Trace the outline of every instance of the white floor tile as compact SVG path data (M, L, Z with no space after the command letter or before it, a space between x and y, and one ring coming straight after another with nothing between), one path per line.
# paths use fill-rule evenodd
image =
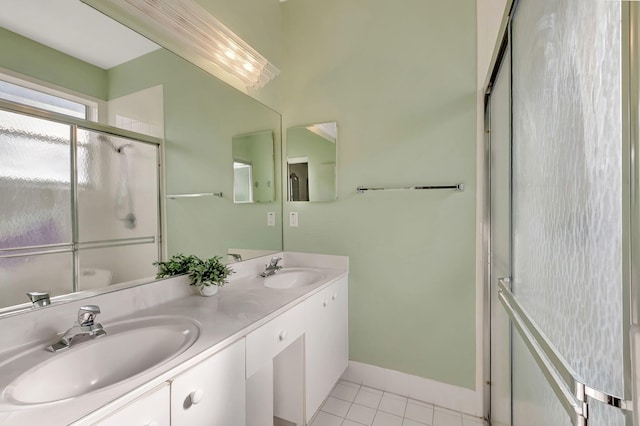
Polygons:
M371 426L375 416L377 410L357 404L353 404L349 410L346 417L347 419L370 426Z
M331 414L323 412L319 412L318 414L310 426L340 426L343 420L341 417L335 416Z
M375 416L372 426L402 426L402 421L403 421L402 417L387 413L386 412L378 411Z
M409 398L408 401L408 403L412 403L411 404L425 407L429 407L433 408L433 404L426 403L426 402L414 399Z
M350 387L353 387L359 389L361 385L347 380L341 380L337 383Z
M412 400L408 400L407 406L406 408L404 417L411 420L417 421L423 423L427 425L433 425L433 418L434 410L433 406L418 401Z
M433 426L462 426L462 417L461 413L438 407L434 408Z
M358 423L347 419L346 418L342 424L342 426L364 426L360 423Z
M408 399L405 397L385 392L381 400L378 410L379 410L402 417L404 416L405 411Z
M362 405L366 406L370 408L377 409L381 401L383 392L376 389L370 388L363 386L358 392L353 402Z
M329 397L324 404L321 409L322 411L339 416L344 418L349 410L351 404L350 402L339 399L333 397Z
M440 407L421 401L408 398L388 391L384 392L374 388L343 380L338 383L313 419L311 426L487 426L487 422L483 419Z
M409 419L405 418L402 424L402 426L425 426L425 423L420 423L416 421Z
M348 382L339 382L335 387L331 393L331 396L340 399L351 402L353 402L359 390L360 386L358 385L352 384Z

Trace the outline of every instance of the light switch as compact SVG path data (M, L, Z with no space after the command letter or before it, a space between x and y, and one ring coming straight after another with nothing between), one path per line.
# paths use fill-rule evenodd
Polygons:
M268 212L267 215L267 226L272 227L276 226L275 225L275 212Z
M290 212L289 215L289 226L292 227L298 227L298 212Z

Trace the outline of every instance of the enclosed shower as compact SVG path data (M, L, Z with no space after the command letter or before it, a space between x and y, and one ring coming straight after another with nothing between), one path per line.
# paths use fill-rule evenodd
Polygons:
M486 93L485 113L486 131L487 202L485 209L487 253L490 260L486 273L487 304L490 322L490 416L492 425L579 425L630 426L633 420L632 331L638 320L636 293L640 263L639 241L638 180L638 3L591 0L522 0L509 2L510 11L502 38L496 48L495 65Z

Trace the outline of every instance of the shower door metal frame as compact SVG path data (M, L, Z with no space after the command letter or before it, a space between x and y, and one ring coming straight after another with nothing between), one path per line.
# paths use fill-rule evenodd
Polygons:
M622 99L622 183L622 289L623 353L624 395L619 399L586 387L574 376L562 378L557 374L558 382L575 382L573 396L582 397L583 406L579 408L580 414L573 418L574 424L588 424L588 403L592 400L624 408L627 426L633 425L632 366L632 357L630 333L632 326L640 326L640 124L640 2L621 1L622 21L621 35ZM505 44L513 49L510 42L511 24L519 0L507 0L506 12L501 24L499 35L490 66L490 72L484 86L485 137L484 161L485 165L483 227L484 288L485 370L484 378L489 377L490 387L490 362L491 348L490 344L491 318L490 306L491 264L490 252L491 248L491 189L490 130L491 126L490 107L491 89L501 65ZM515 324L525 341L532 339L526 344L544 373L544 365L553 370L546 376L548 380L559 371L567 371L560 354L553 353L554 347L545 357L545 337L536 330L532 333L530 326L510 304L517 303L511 296L508 279L502 282L503 292L502 302L512 318L511 331ZM491 412L490 401L491 390L485 387L485 408ZM539 359L540 354L547 359ZM568 413L571 407L566 406Z
M510 49L510 28L511 16L517 0L507 0L498 33L497 41L493 51L488 74L484 83L484 139L483 160L484 168L483 191L484 197L483 210L482 231L483 251L482 255L483 263L483 304L484 308L483 321L484 338L483 345L483 377L484 381L483 394L484 415L491 421L492 376L491 371L491 340L492 336L491 305L491 286L492 268L491 257L492 213L491 208L492 204L491 153L491 93L506 54L506 49ZM509 365L509 374L511 377L511 365ZM509 340L511 341L512 326L510 332ZM511 121L509 117L509 126L511 129ZM498 305L495 309L502 309ZM510 407L511 414L514 411Z

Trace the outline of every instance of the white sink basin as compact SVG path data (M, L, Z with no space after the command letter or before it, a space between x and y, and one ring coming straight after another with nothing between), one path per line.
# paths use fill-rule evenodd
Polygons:
M6 401L22 405L49 403L83 395L116 384L162 364L183 352L195 342L199 335L199 326L189 319L170 317L148 317L142 319L105 326L108 335L93 340L79 343L62 352L54 353L46 351L44 347L29 351L0 366L0 369L18 369L23 372L5 388L3 396Z
M317 270L305 268L285 268L266 278L264 284L266 287L278 289L283 289L301 287L316 283L326 278L326 274Z

